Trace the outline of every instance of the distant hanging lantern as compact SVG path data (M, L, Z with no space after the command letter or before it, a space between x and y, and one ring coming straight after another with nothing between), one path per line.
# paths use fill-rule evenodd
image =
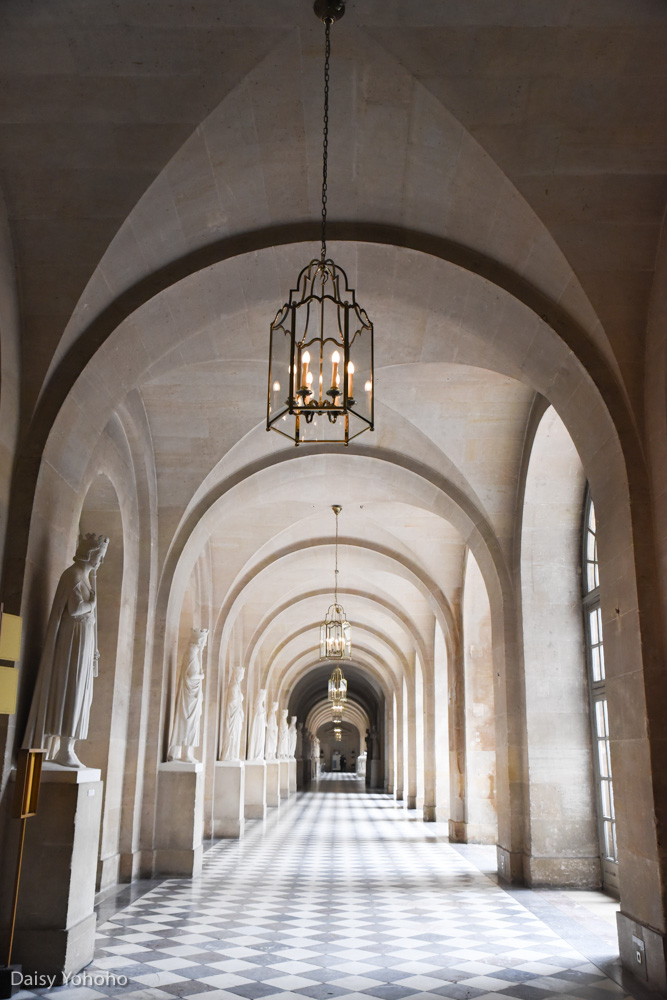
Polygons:
M320 659L351 659L351 628L345 617L345 612L343 608L338 602L337 588L338 568L338 516L343 508L335 504L332 508L336 516L335 557L334 602L328 609L325 618L320 627Z
M338 727L334 728L334 735L335 741L340 742L342 741L342 730Z
M314 11L325 24L325 64L321 254L302 270L287 302L279 310L271 326L267 416L267 430L273 429L294 441L295 445L318 442L348 443L366 430L374 430L373 326L366 313L356 302L355 291L349 287L347 276L326 253L330 27L345 13L344 0L316 0Z
M336 667L333 671L329 679L328 690L328 697L332 707L334 718L334 722L340 722L347 698L347 682L340 667ZM339 718L335 718L338 714Z

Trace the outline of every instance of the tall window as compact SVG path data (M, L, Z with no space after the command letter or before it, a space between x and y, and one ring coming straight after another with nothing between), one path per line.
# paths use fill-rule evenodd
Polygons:
M584 594L583 599L589 687L591 702L591 712L598 805L598 812L603 881L604 887L618 893L618 860L613 786L611 766L603 634L600 601L599 576L595 508L589 493L585 502L583 541L583 570Z

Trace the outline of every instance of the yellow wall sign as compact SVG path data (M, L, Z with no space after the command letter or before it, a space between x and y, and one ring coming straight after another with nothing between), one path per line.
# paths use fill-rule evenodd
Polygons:
M10 715L16 713L19 670L13 667L0 666L0 714L5 715Z
M16 662L20 659L21 645L22 621L21 617L3 612L0 621L0 660Z

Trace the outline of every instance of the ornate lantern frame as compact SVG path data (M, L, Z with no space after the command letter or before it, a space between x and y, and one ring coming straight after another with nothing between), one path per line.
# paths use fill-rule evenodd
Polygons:
M357 303L354 290L350 288L346 273L331 260L314 259L302 270L287 303L282 306L271 325L267 427L293 440L297 446L302 443L331 442L347 444L366 430L374 430L374 402L373 383L374 361L373 326L366 313Z
M287 302L278 310L270 330L269 368L266 429L275 431L299 444L328 442L347 445L365 431L374 429L374 362L373 325L350 287L345 271L328 258L326 238L328 161L330 28L345 12L345 0L315 0L314 11L325 26L325 35L321 250L319 259L313 259L301 272Z

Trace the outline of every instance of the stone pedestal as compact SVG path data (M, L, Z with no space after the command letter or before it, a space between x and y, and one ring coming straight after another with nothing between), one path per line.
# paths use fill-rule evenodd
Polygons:
M22 966L24 974L33 973L59 977L77 973L92 961L94 953L96 918L93 908L94 904L103 790L100 770L89 768L73 769L46 762L43 766L38 814L27 821L25 844L13 960ZM19 821L11 821L18 835Z
M300 790L304 788L307 784L306 775L306 760L297 757L296 764L296 773L297 789Z
M375 759L370 761L370 786L375 789L383 787L384 778L383 777L383 761L379 759Z
M213 837L239 838L243 836L245 807L244 801L245 795L245 763L241 761L218 761L215 765L214 794L213 805Z
M192 876L198 874L202 868L203 804L204 783L203 764L199 762L193 763L176 761L160 764L158 768L158 777L154 869L155 875L173 875Z
M288 767L288 789L290 794L295 794L297 790L297 760L293 758L287 761Z
M244 801L244 814L246 819L265 819L267 810L267 790L266 763L262 761L245 762L244 775L245 786Z
M289 776L289 762L286 758L279 761L280 771L280 795L281 799L286 799L290 797Z
M662 996L667 995L667 939L651 928L633 920L622 912L618 912L617 919L620 958L623 966L638 979L647 983L650 988Z
M277 760L266 761L266 794L267 806L272 807L276 807L280 805L280 762Z

